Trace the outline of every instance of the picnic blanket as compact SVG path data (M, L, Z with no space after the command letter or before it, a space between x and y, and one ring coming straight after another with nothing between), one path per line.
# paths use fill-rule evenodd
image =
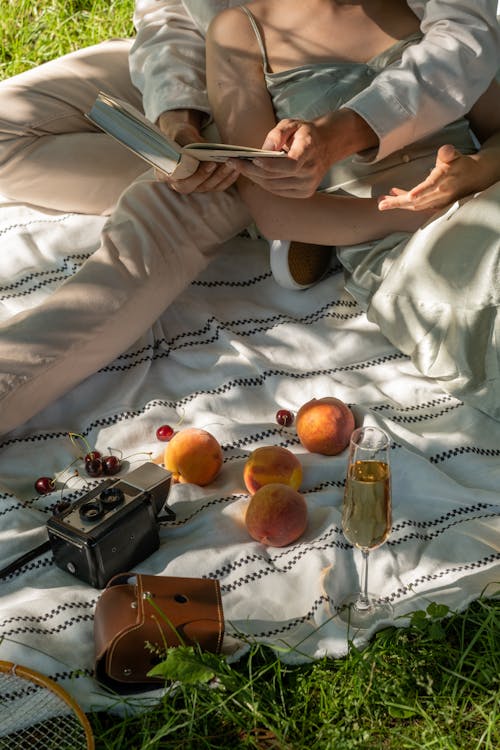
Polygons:
M394 604L394 624L407 625L409 613L436 601L459 611L480 595L496 595L500 578L500 424L456 400L417 372L407 357L395 350L344 291L342 271L334 263L328 277L309 291L288 291L277 286L269 272L267 243L244 235L229 242L210 266L130 349L0 442L0 568L45 540L45 524L60 496L75 501L100 481L86 476L78 456L83 451L68 438L69 431L84 436L92 448L122 456L129 470L163 451L155 433L159 425L202 427L215 435L224 451L222 472L210 486L174 485L168 498L177 520L161 527L161 547L134 569L147 574L217 578L220 582L226 626L224 647L232 660L240 657L253 641L268 644L288 663L346 654L349 637L362 646L373 632L349 632L335 616L340 600L359 585L361 556L344 539L341 527L341 507L347 452L331 457L310 453L301 446L294 427L282 427L274 420L277 409L296 410L309 399L332 395L350 404L358 424L377 424L390 434L393 481L393 528L389 540L370 556L370 589ZM100 592L57 567L49 551L0 583L0 657L43 671L68 689L88 709L118 708L119 702L93 679L93 612ZM75 270L94 250L104 218L46 211L4 201L0 207L0 254L1 320L38 303ZM253 449L265 445L281 445L298 454L305 470L301 489L307 499L309 522L305 535L288 547L268 548L250 538L242 521L248 497L242 480L243 465ZM56 492L40 497L32 486L38 476L59 474ZM157 700L158 691L152 691L136 700Z

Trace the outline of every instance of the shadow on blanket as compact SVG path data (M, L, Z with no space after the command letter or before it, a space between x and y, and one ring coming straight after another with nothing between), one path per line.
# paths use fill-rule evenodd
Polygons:
M199 426L212 432L223 446L224 466L211 486L176 485L169 496L177 521L162 526L160 548L136 568L140 572L179 576L210 577L219 579L226 622L225 648L235 659L247 649L246 638L275 646L284 660L295 662L347 653L346 628L331 618L340 599L359 583L360 559L342 537L340 514L346 455L329 458L304 452L292 428L279 428L274 419L277 408L298 409L307 399L333 394L351 405L358 423L381 425L392 437L394 524L389 541L372 555L370 587L393 602L398 624L405 624L404 615L437 600L459 610L500 579L499 548L500 424L467 407L415 372L408 358L394 349L343 290L342 275L336 271L310 291L298 293L277 288L269 273L266 248L258 241L237 237L132 348L2 441L0 453L2 539L0 568L44 540L46 521L62 490L40 498L32 487L37 476L61 473L76 456L67 432L83 434L93 448L121 453L131 469L163 450L154 433L161 423ZM0 605L0 658L26 664L59 680L88 708L108 708L116 702L93 681L92 617L99 592L56 567L48 552L2 582ZM2 320L40 301L94 249L102 219L98 217L44 214L28 207L5 205L0 212L0 281L2 288ZM241 468L252 449L265 444L279 444L297 452L305 467L302 488L309 507L309 526L303 537L287 548L267 548L250 539L241 522L246 497ZM72 501L86 492L95 480L72 475L73 467L61 476L64 496ZM362 645L370 632L355 638Z

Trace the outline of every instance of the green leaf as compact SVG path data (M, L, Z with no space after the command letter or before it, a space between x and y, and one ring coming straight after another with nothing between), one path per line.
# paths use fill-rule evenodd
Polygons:
M412 707L393 704L388 704L388 711L391 717L400 719L410 718L417 713Z
M448 605L434 603L430 603L427 608L427 612L430 617L434 619L441 619L447 615L450 611Z
M148 672L148 676L162 677L167 680L177 681L186 684L193 684L206 683L213 679L215 675L215 671L210 664L205 663L201 654L195 652L193 647L189 646L180 646L168 649L167 655L165 659L154 667Z
M439 622L433 622L429 628L429 635L432 640L437 641L441 641L445 639L445 632Z
M426 613L422 609L417 611L413 612L410 618L410 625L415 628L421 630L425 630L427 626L428 619Z
M425 611L423 610L417 610L411 614L411 620L412 622L423 621L425 620L427 616Z

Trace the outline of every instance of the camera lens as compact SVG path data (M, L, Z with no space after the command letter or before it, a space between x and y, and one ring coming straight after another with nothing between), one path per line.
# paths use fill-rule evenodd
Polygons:
M116 487L109 487L102 491L99 496L102 504L107 512L108 511L117 507L123 503L125 498L123 492L120 488Z
M93 522L99 520L104 514L104 508L102 504L99 500L88 500L81 505L79 509L79 513L80 517L83 521L89 522Z

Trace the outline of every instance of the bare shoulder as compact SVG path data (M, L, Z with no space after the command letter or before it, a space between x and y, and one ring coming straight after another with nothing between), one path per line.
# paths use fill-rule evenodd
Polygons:
M252 81L260 81L262 74L262 59L256 36L248 17L241 7L237 6L222 11L213 19L209 27L206 38L207 70L216 71L219 78L224 74L231 78L244 74L247 86Z
M221 46L232 47L248 43L252 38L252 34L248 18L239 5L222 11L214 17L209 26L207 34L207 41Z

